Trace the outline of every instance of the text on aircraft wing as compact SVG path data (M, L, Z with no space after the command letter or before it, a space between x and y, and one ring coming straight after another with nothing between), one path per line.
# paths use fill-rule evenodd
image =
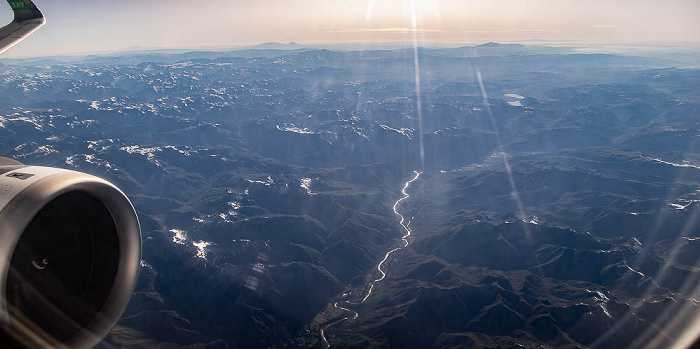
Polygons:
M7 0L11 7L14 13L14 20L9 24L0 29L0 53L4 52L35 31L40 27L45 24L45 19L41 12L31 0Z

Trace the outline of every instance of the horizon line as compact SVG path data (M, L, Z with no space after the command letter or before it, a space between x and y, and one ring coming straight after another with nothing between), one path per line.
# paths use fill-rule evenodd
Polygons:
M323 46L355 46L388 47L384 49L399 49L391 46L405 46L409 48L413 48L413 42L409 40L376 42L371 42L364 40L356 40L302 43L293 40L288 42L282 42L270 41L252 44L217 45L195 46L131 46L118 49L97 51L39 55L0 57L0 61L9 60L18 60L58 58L77 58L95 56L102 56L106 57L127 54L152 53L156 51L180 51L172 53L205 52L221 52L254 49L267 49L285 51L281 48L267 48L263 46L277 46L295 45L295 49L286 49L286 51L301 49L323 49ZM576 48L587 48L587 46L613 46L620 45L630 48L649 49L653 46L676 46L681 49L694 51L700 49L700 41L652 41L644 42L640 41L630 42L600 41L563 41L532 38L532 39L510 41L506 40L478 42L455 42L435 41L422 43L419 47L424 48L455 48L470 47L475 48L482 45L493 44L508 45L519 44L532 47L548 47L561 48L565 47ZM698 47L685 47L680 45L689 45Z

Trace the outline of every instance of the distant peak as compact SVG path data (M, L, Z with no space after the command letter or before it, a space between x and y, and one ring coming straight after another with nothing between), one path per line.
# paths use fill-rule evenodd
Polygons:
M257 45L256 46L256 47L267 48L280 48L278 49L293 47L298 47L302 45L300 45L294 41L292 41L288 43L272 42L268 42Z
M482 44L477 46L477 47L486 48L496 48L501 47L499 48L512 47L525 47L521 44L504 44L493 42L487 42L489 43Z

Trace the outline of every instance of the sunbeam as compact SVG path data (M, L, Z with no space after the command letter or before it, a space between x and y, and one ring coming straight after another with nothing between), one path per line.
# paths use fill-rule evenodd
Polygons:
M425 152L423 136L423 126L422 109L421 90L420 73L419 48L417 35L418 27L417 29L416 6L415 0L411 0L411 5L412 37L413 44L414 62L414 75L416 99L416 104L418 125L419 154L421 162L421 169L425 169Z
M475 72L478 82L484 105L490 118L490 121L494 131L498 147L498 152L502 159L508 176L509 183L511 187L513 199L515 200L518 208L519 218L524 221L527 221L527 216L514 179L513 172L508 159L508 155L503 146L500 135L497 129L497 125L492 112L484 84L480 69L477 67ZM525 224L525 233L528 240L531 240L530 232Z
M374 0L369 0L368 3L365 18L366 21L368 21L371 19L374 7Z

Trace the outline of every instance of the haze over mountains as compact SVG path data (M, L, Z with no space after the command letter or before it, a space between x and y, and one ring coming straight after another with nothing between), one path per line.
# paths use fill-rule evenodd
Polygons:
M229 52L156 53L98 57L76 62L16 62L0 67L0 150L25 164L65 167L98 175L115 183L131 198L139 214L145 241L139 286L125 315L104 344L104 348L323 348L318 330L347 315L332 304L366 290L386 252L397 246L404 232L392 207L415 170L424 172L407 190L410 195L398 208L413 230L408 247L392 254L385 265L387 276L355 310L360 317L328 327L325 334L333 348L566 348L587 347L616 348L671 347L700 313L700 234L698 227L700 176L700 71L680 68L669 58L576 53L558 48L488 43L479 47L341 51L270 46Z

